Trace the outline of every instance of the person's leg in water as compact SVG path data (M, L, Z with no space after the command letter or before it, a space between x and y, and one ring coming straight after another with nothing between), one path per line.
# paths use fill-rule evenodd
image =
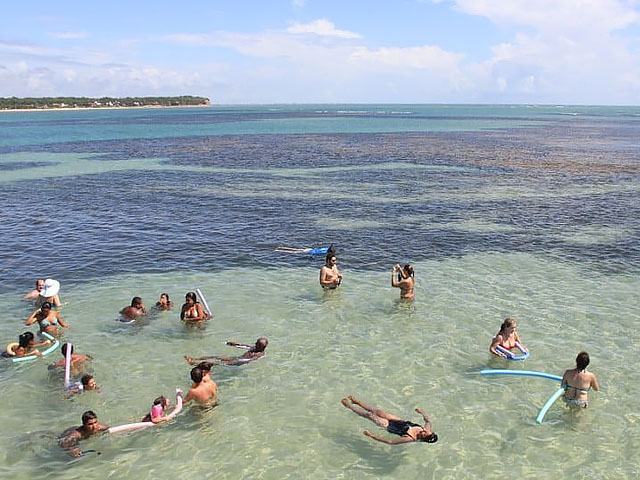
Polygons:
M387 420L402 420L401 418L395 415L386 412L382 410L366 404L363 402L357 399L352 395L349 395L347 398L352 402L358 405L378 417L383 418Z
M356 407L349 402L350 399L355 400L350 396L347 398L342 398L342 404L351 410L358 415L368 419L375 423L379 426L383 428L388 428L388 420L382 416L377 415L377 412L385 413L378 410L373 407L366 405L361 404L356 401L355 403L361 406L366 409L361 409Z

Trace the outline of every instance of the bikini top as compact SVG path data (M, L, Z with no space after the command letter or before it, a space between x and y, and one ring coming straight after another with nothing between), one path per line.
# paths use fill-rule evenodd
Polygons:
M46 328L50 326L55 325L55 326L59 325L58 320L58 319L54 317L53 323L49 322L46 318L40 321L40 324L42 328Z

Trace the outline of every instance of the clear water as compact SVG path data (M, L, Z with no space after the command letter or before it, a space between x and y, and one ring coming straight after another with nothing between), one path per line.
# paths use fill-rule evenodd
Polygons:
M630 107L430 106L313 105L184 109L9 113L0 115L1 314L0 337L13 342L31 310L19 300L39 276L62 281L63 318L73 327L64 338L95 358L90 368L103 390L64 400L61 373L50 375L45 366L61 355L22 365L0 363L1 415L0 478L190 478L195 475L228 478L502 478L506 475L527 478L638 478L640 441L637 359L640 295L639 109ZM185 355L234 354L225 339L250 343L263 334L271 340L266 358L242 367L218 367L212 373L220 389L220 405L209 411L188 407L174 422L143 431L95 438L82 443L101 452L73 461L56 447L55 436L91 408L109 426L137 421L147 412L154 397L190 386ZM574 413L557 401L539 426L534 417L558 385L540 378L479 376L481 368L523 368L562 375L580 350L588 350L603 391L591 393L588 410ZM340 399L349 393L415 422L414 407L422 407L431 417L441 441L434 445L386 446L364 437L361 431L378 427L341 407ZM118 310L139 294L149 307L165 291L178 304L194 287L201 287L216 315L203 330L182 327L177 308L134 326L117 323ZM335 242L345 281L338 291L322 292L316 279L323 260L274 252L276 246L317 246ZM520 334L533 353L523 365L489 358L488 345L505 316L516 316ZM388 286L392 264L413 262L418 280L414 305L398 303L398 291Z

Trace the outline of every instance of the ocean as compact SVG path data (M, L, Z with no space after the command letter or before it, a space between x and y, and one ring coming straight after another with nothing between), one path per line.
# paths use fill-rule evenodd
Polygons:
M357 479L420 477L438 479L559 478L634 479L640 475L640 376L633 363L640 353L640 107L537 105L217 105L199 108L0 112L0 338L10 344L21 332L34 306L20 299L42 277L61 281L62 318L72 327L62 338L95 358L87 368L103 390L65 399L62 374L46 369L61 353L24 364L0 361L1 418L0 478L128 479L246 478ZM188 406L174 421L137 432L98 436L81 443L81 447L100 451L74 460L57 446L56 436L91 409L109 426L140 421L156 396L191 386L185 355L239 355L225 340L252 344L260 335L270 339L266 357L246 365L213 367L212 376L219 386L219 405L208 410ZM588 351L602 391L589 393L589 409L575 412L557 400L539 426L535 416L559 385L545 378L479 375L484 368L523 369L562 375L582 349ZM345 409L339 401L349 394L418 424L417 406L429 415L440 440L435 444L384 445L362 435L364 429L392 438L375 424ZM491 358L488 345L507 316L513 316L531 355L524 363ZM275 251L280 246L307 248L334 245L344 283L335 291L323 291L317 281L323 257ZM186 328L178 318L186 292L201 288L215 315L203 328ZM118 311L139 295L150 308L165 291L176 306L130 325L120 322ZM390 285L391 267L397 263L415 265L416 300L408 305Z

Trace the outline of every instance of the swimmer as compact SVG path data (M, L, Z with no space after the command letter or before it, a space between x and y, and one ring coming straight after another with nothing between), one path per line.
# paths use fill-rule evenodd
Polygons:
M335 289L340 285L343 277L337 267L337 258L335 253L327 253L325 265L321 267L319 279L321 286L325 289Z
M563 376L561 385L565 388L563 399L567 405L575 407L584 408L588 408L588 392L593 388L594 391L599 391L599 386L596 377L593 373L585 371L590 362L589 354L583 351L578 354L576 358L576 369L566 370Z
M62 306L62 304L58 294L60 287L60 283L53 279L46 279L43 284L43 289L39 292L39 296L35 300L35 306L40 307L46 302L50 303L53 309L57 309Z
M391 286L400 289L400 298L410 300L415 300L415 295L414 291L415 285L414 270L413 266L406 263L403 269L398 263L392 268Z
M73 375L77 375L81 373L83 364L85 362L93 360L94 359L90 355L74 353L74 348L71 344L71 358L70 373ZM67 349L69 345L68 343L64 343L61 347L61 353L64 358L48 366L48 369L51 370L60 367L64 368L66 363L66 359Z
M313 253L321 254L319 253L330 254L328 253L335 254L335 248L332 243L325 251L323 247L313 248L308 247L306 248L291 247L285 246L279 246L275 248L276 252L297 254L295 253L315 254Z
M167 397L163 396L158 396L154 401L151 410L141 421L144 422L160 423L164 421L169 420L169 417L165 416L165 411L170 405L170 401Z
M44 288L44 284L45 280L43 279L37 279L35 289L34 289L30 291L26 294L24 296L22 299L24 301L36 301L40 295L40 294Z
M147 311L142 302L142 298L137 296L132 299L130 306L124 307L120 312L124 320L125 321L129 321L134 320L139 317L147 315Z
M20 358L28 356L35 356L42 357L42 353L36 348L42 346L51 345L51 341L47 339L42 342L36 343L34 335L32 332L28 331L20 335L18 339L20 341L11 343L7 346L3 356Z
M259 337L253 346L230 341L226 341L226 345L248 350L244 354L238 357L208 356L193 358L187 355L183 356L189 364L194 365L201 360L208 360L212 359L227 365L240 365L261 358L265 355L265 351L268 345L268 339L264 337Z
M191 370L190 375L193 383L183 403L186 404L193 400L201 406L208 407L215 405L217 402L217 386L211 378L207 379L208 372L204 371L200 367L195 367Z
M194 323L203 322L211 317L204 310L201 304L197 300L196 292L188 292L185 296L185 302L182 307L180 317L183 322L188 323Z
M80 394L84 392L94 390L98 392L103 391L97 385L95 379L93 375L86 374L81 377L81 382L72 384L68 387L66 395L67 398L75 394Z
M77 445L80 440L86 439L93 435L108 429L106 425L99 422L97 416L93 411L89 410L84 412L82 416L82 425L78 427L72 427L66 430L60 435L58 439L60 447L67 451L71 456L78 457L83 455L83 452Z
M159 298L158 302L156 302L156 308L159 310L168 310L172 308L173 308L173 303L174 302L170 301L168 293L162 293Z
M408 443L418 441L429 443L437 443L438 437L433 431L431 423L429 419L419 407L414 410L422 416L425 423L423 426L410 422L366 404L350 395L342 399L342 404L357 414L369 419L392 434L400 436L400 438L389 439L375 435L368 430L363 431L364 435L368 436L380 442L388 444L395 444ZM362 408L357 408L354 404L357 405Z
M25 325L31 325L37 321L40 327L40 332L45 332L53 336L58 336L60 333L59 328L70 328L63 320L58 312L52 309L52 305L48 302L44 302L40 308L35 310L28 318L25 322Z
M505 358L507 358L506 354L496 349L498 346L509 351L516 347L516 343L519 343L527 351L522 342L516 330L517 325L515 319L511 317L507 317L503 322L497 335L493 338L489 349L492 354Z

